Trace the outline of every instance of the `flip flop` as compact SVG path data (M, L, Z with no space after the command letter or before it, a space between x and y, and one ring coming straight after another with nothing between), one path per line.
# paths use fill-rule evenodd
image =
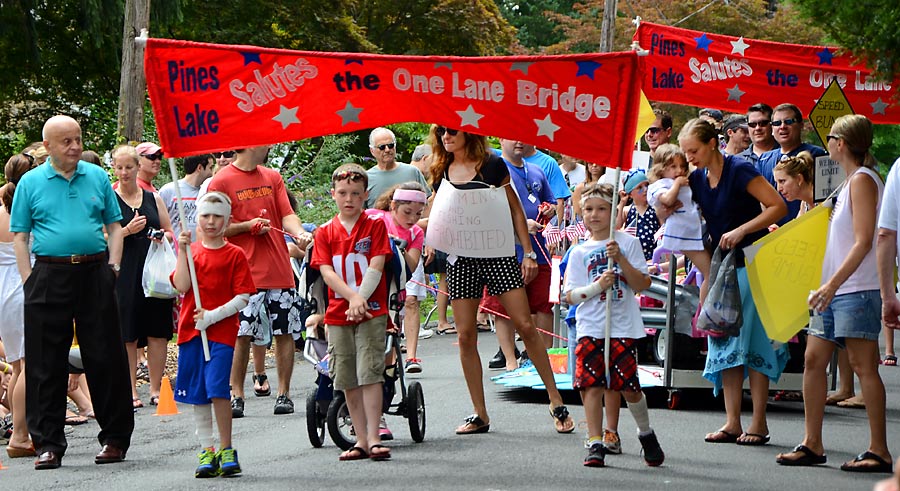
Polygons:
M150 405L154 406L158 406L159 402L159 396L151 396L149 400Z
M133 408L137 409L138 408L142 408L145 406L139 398L133 398Z
M891 355L885 355L881 363L885 366L897 366L898 359L897 356Z
M71 426L76 426L84 424L88 422L88 418L83 416L75 415L65 417L65 424Z
M491 328L489 324L485 323L477 323L476 326L477 331L482 332L490 332Z
M825 464L827 461L827 455L819 455L815 453L810 449L804 445L800 444L795 447L792 453L800 453L801 457L790 459L786 458L782 455L776 457L776 463L787 466L811 466Z
M845 397L839 394L831 394L826 397L826 405L836 405L841 402L848 399L855 397L853 396Z
M866 406L864 401L861 402L858 398L854 397L837 403L837 407L860 409L864 409Z
M723 430L718 430L711 434L707 435L704 439L705 442L710 443L735 443L740 436L740 435L727 432Z
M490 428L490 424L484 422L477 414L473 414L464 419L464 424L456 429L456 434L461 435L487 433ZM468 429L465 427L471 427Z
M458 333L455 325L451 324L446 328L442 330L439 329L435 331L440 335L451 334L456 334Z
M874 473L893 473L893 465L874 453L866 451L857 456L854 460L842 464L840 468L843 471L851 472ZM877 465L853 465L867 460L874 460Z
M574 431L575 427L574 421L570 417L569 413L565 405L561 405L550 409L550 414L554 419L554 423L557 432L561 434L570 433ZM566 425L571 421L571 426L569 429ZM561 424L562 429L559 428Z
M267 374L263 373L264 374L255 374L251 377L254 383L254 392L256 397L265 397L271 395L271 388L268 382ZM263 388L264 384L267 387ZM260 388L256 388L257 385Z
M391 458L390 448L380 444L376 444L369 447L369 455L372 461L379 461L390 460ZM384 449L388 450L378 453L373 451L377 449Z
M744 432L735 442L737 445L750 446L763 446L769 443L770 439L770 435L760 435L762 434ZM746 440L749 436L750 440Z
M366 450L360 447L355 446L350 449L346 451L339 456L339 461L348 461L368 459L369 455Z

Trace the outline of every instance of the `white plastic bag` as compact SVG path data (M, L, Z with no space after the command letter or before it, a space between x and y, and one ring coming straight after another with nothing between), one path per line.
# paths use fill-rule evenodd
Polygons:
M717 248L714 252L711 263L711 282L708 293L696 323L698 329L713 337L738 336L743 323L742 312L742 305L737 276L735 254L734 249L730 250L723 259L721 248Z
M164 236L161 243L152 242L145 260L142 277L142 284L145 296L154 298L167 299L174 298L178 293L170 281L169 276L175 269L177 262L176 256L168 239Z

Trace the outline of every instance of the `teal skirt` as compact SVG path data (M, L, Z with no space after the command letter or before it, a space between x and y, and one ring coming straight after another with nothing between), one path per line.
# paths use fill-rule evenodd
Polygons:
M714 384L714 394L718 395L722 387L722 370L742 366L744 367L744 378L748 378L750 368L765 375L773 382L778 381L790 356L786 344L774 349L771 341L768 337L762 324L752 297L746 267L739 267L737 272L742 304L743 325L738 337L708 338L708 354L703 376Z

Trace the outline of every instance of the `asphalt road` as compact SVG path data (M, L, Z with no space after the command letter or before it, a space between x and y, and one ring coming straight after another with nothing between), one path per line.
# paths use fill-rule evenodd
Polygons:
M442 489L511 490L533 489L694 490L868 490L887 475L863 475L841 472L838 465L866 449L868 433L864 410L827 408L825 432L828 464L819 468L784 468L774 463L775 455L799 443L804 432L801 402L771 402L769 407L770 445L763 447L741 447L731 444L704 444L702 435L719 427L725 419L721 406L704 391L686 393L680 410L665 409L664 394L651 394L651 422L667 455L664 466L652 469L643 464L631 414L623 410L620 426L624 454L606 457L607 468L583 468L585 427L582 422L574 434L556 435L548 412L546 397L539 391L502 389L486 379L497 372L485 372L485 385L492 426L488 435L456 436L453 430L471 410L454 343L457 337L449 334L420 342L420 356L424 361L424 373L411 376L423 383L428 427L423 444L411 441L406 419L388 416L388 423L395 433L392 462L338 462L339 451L329 439L323 448L312 448L307 436L303 401L315 378L312 367L298 356L291 392L298 411L294 415L273 416L274 397L247 399L245 418L234 421L234 439L244 473L238 478L194 479L197 447L190 408L180 405L181 415L154 417L152 407L138 410L133 441L126 463L98 466L92 460L98 450L96 421L74 428L69 435L69 448L60 470L34 471L32 459L8 459L0 453L5 469L0 471L0 489L260 489ZM888 437L896 455L900 453L900 367L880 367L888 392ZM492 334L482 334L480 347L485 363L497 349ZM584 412L575 393L565 395L575 421L584 421ZM270 378L275 379L275 369L269 369Z

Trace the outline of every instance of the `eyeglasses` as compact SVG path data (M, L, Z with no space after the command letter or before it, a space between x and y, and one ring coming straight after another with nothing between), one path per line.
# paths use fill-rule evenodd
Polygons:
M225 158L230 158L234 157L235 153L234 151L226 151L224 152L217 152L213 153L213 155L216 159L224 157Z
M747 124L749 128L756 128L757 126L762 127L766 127L773 123L772 121L768 120L760 120L762 121L754 122L748 122ZM785 120L788 121L790 120ZM787 123L790 124L792 123Z
M446 128L446 127L439 126L435 130L436 135L439 137L443 137L445 133L451 136L456 136L460 130Z
M362 180L368 176L361 173L354 171L349 171L349 170L333 174L332 181L335 182L343 180L347 180L354 181Z
M396 144L392 142L392 143L377 145L374 147L382 151L385 151L385 149L394 149Z
M664 130L660 127L651 127L646 130L646 134L654 135Z
M779 120L773 120L770 124L774 127L779 127L783 124L788 125L792 125L799 122L799 120L791 118L787 118L789 119Z
M156 152L158 153L148 154L142 154L141 156L150 160L160 160L164 157L162 152Z
M838 140L842 138L839 136L829 134L829 135L826 136L826 142L833 140L831 139Z

